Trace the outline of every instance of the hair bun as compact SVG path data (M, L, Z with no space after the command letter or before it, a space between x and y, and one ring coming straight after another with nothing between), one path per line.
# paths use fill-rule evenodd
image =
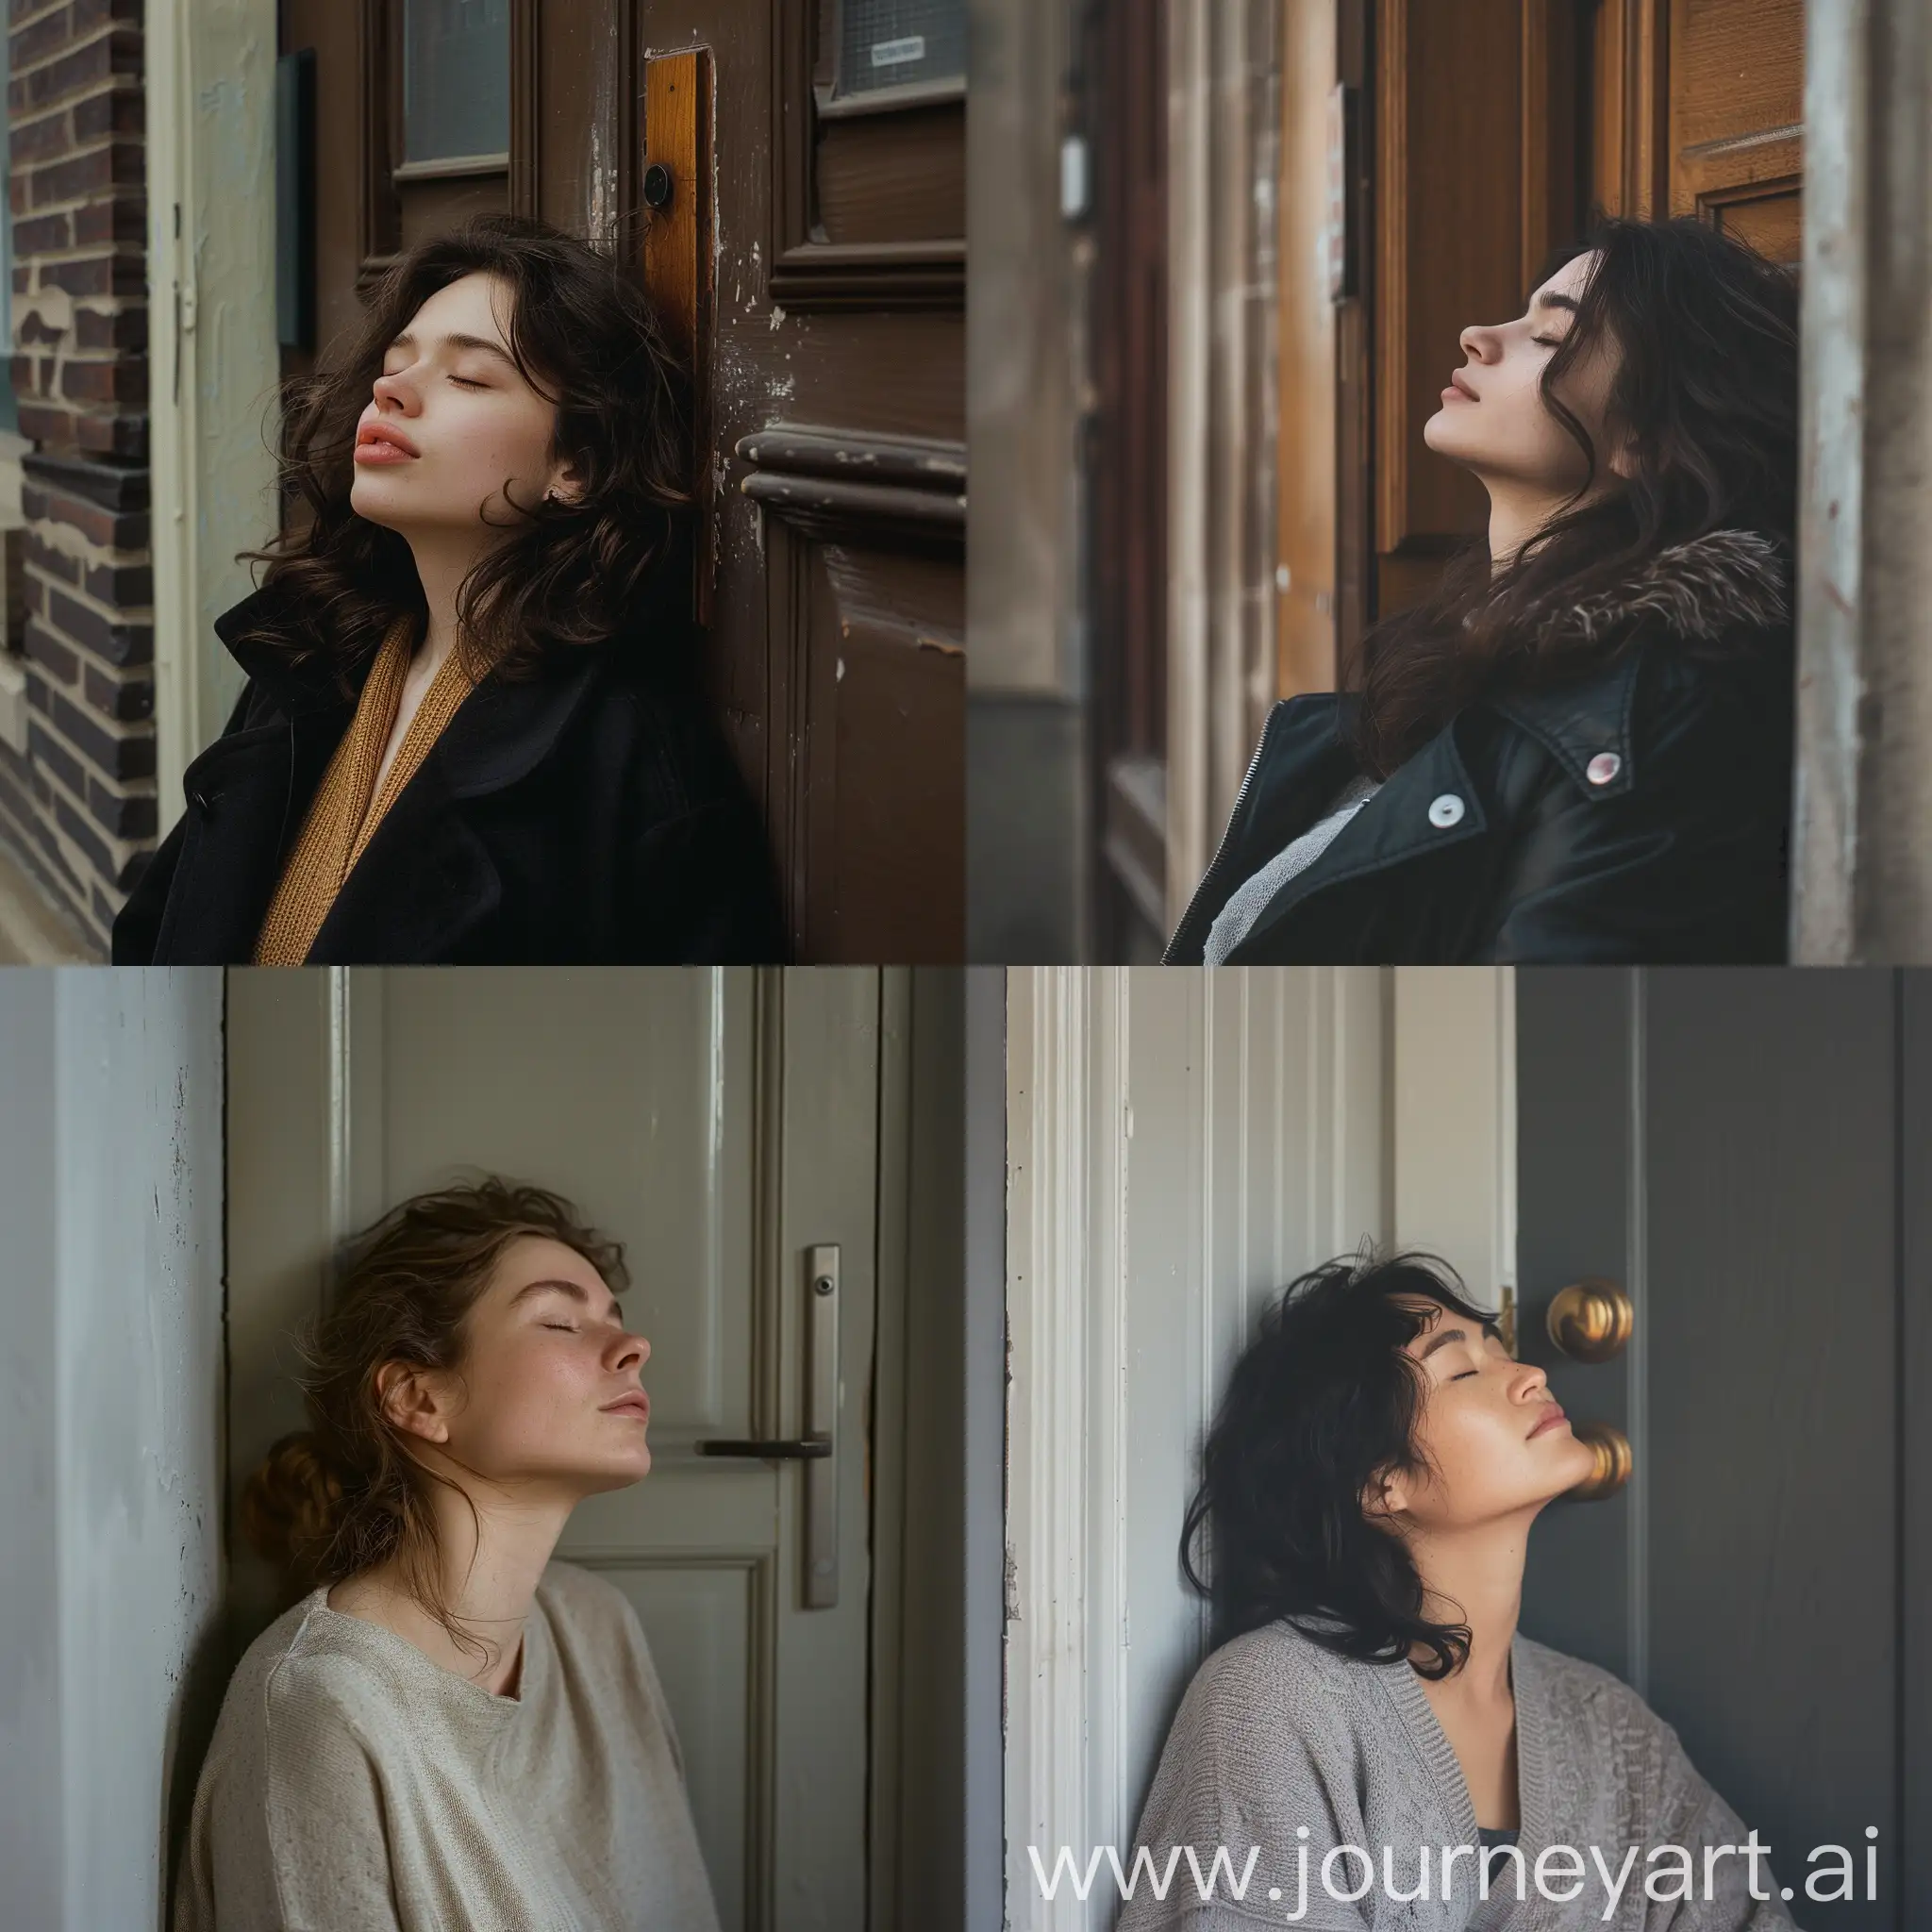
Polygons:
M343 1485L313 1431L302 1430L281 1436L245 1481L241 1497L241 1528L247 1544L294 1581L306 1583L317 1560L333 1539L342 1514Z

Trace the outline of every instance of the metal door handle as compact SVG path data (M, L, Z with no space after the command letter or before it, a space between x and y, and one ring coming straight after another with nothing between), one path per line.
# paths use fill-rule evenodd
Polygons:
M1634 1332L1634 1307L1626 1291L1606 1279L1588 1278L1562 1289L1552 1300L1547 1313L1546 1327L1552 1345L1574 1359L1595 1364L1609 1360L1622 1352Z
M1634 1454L1627 1437L1612 1424L1587 1422L1574 1425L1574 1435L1591 1448L1596 1462L1591 1474L1566 1493L1574 1501L1605 1500L1625 1486L1634 1469Z
M700 1456L804 1461L804 1607L827 1608L837 1606L839 1578L837 1423L840 1381L839 1321L840 1245L821 1243L805 1251L807 1382L803 1437L787 1440L708 1439L693 1445Z

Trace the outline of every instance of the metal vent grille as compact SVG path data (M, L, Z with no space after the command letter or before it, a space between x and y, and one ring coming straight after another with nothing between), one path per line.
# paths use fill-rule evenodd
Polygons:
M838 96L847 98L963 78L966 72L966 0L842 0L840 10Z

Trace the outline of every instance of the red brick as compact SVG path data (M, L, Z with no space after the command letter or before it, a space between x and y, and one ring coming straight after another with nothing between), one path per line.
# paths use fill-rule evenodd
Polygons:
M37 208L76 200L125 186L141 187L144 181L144 147L130 142L119 142L69 158L45 164L30 171L32 205Z
M145 264L142 256L132 254L101 255L77 261L42 263L41 270L43 285L59 288L75 296L120 294L138 295L145 292Z
M72 93L92 88L120 75L138 75L142 70L140 34L118 28L66 56L57 58L13 83L9 92L23 97L14 101L15 112L23 105L37 107L50 105Z
M154 682L145 678L114 678L92 664L85 666L85 693L89 703L106 715L120 722L141 722L152 718L155 693Z
M148 386L145 358L122 357L108 360L69 360L62 373L61 391L65 397L76 401L126 405L139 408L146 404Z
M70 790L84 793L86 782L85 769L78 758L38 721L30 721L28 728L29 753L35 761L51 772Z
M123 309L111 313L82 308L75 310L75 338L77 347L84 351L119 350L144 352L148 343L148 316L145 308Z
M47 543L37 532L29 530L26 534L25 552L28 562L33 568L57 577L68 585L74 585L80 580L82 570L81 560Z
M69 152L75 143L69 114L61 111L12 128L9 139L9 158L13 171L19 173L33 164Z
M29 311L18 326L21 340L25 344L58 343L62 341L66 332L47 325L38 311Z
M122 841L153 838L158 828L157 798L153 793L125 792L90 775L87 790L87 801L91 816L111 836Z
M76 654L40 624L30 623L25 627L25 657L40 666L54 679L63 686L75 686L80 670L80 661Z
M73 29L75 38L110 22L130 24L139 27L143 18L142 0L72 0Z
M75 747L108 776L119 779L153 778L155 771L156 741L151 729L124 734L110 733L58 691L53 696L53 720L61 737Z
M83 142L111 134L140 135L144 132L144 95L139 89L118 88L82 100L72 109L75 142Z
M101 601L125 608L149 608L153 602L153 573L151 565L91 565L87 571L86 587L91 595Z
M8 45L9 71L12 75L25 75L29 69L66 48L75 37L73 23L68 9L62 8L10 32Z
M114 622L56 589L49 593L48 619L61 635L83 646L111 665L123 666L150 663L153 657L153 625Z
M145 243L147 232L147 203L145 194L124 192L108 199L88 204L73 211L75 246L85 246L117 242Z
M115 415L111 416L82 415L76 421L76 448L85 455L108 458L117 462L144 463L149 459L149 427L146 416Z
M13 230L13 247L17 257L68 250L75 245L74 227L70 215L64 211L15 224Z
M116 512L75 495L28 481L23 488L23 512L27 521L45 520L64 523L80 531L91 541L104 547L125 550L145 550L150 541L150 516L144 511Z

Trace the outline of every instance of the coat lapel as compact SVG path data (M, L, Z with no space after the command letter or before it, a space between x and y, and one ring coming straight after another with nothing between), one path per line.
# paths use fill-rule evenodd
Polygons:
M1365 874L1386 870L1422 855L1435 853L1480 836L1489 828L1483 807L1457 745L1452 724L1395 772L1319 858L1276 892L1228 958L1234 964L1250 956L1265 933L1316 892Z

